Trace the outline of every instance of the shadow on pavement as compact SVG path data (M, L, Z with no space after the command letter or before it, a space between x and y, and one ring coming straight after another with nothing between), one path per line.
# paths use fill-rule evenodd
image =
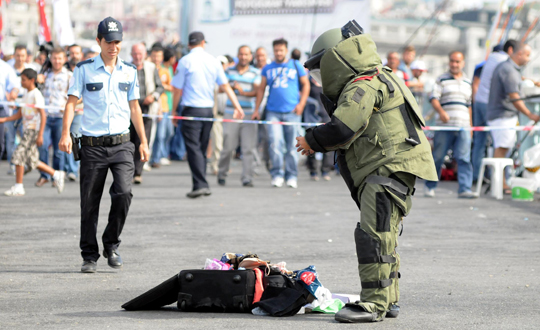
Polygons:
M124 310L108 311L80 312L56 314L58 316L78 318L83 318L106 317L104 318L120 317L132 319L147 320L170 319L182 319L186 318L195 319L225 319L223 320L252 318L254 320L277 321L318 322L339 323L334 320L334 315L322 314L314 313L301 315L297 315L290 317L281 317L255 316L249 313L193 313L181 312L175 307L165 307L159 310L143 311L126 311Z

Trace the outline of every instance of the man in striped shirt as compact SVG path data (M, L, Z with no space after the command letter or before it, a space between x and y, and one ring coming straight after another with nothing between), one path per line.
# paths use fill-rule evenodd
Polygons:
M431 103L438 115L437 120L437 125L442 126L470 127L472 122L472 112L471 108L472 90L471 82L462 71L465 65L463 52L454 51L449 54L449 71L441 75L435 83L431 97ZM471 190L472 182L472 165L470 160L471 144L471 132L463 129L458 131L436 131L434 137L433 155L439 180L441 176L441 168L449 149L453 150L453 157L457 160L458 170L458 198L476 198ZM436 181L426 181L425 197L435 197Z
M254 154L257 142L257 125L249 123L223 123L223 148L220 155L218 170L218 184L222 186L226 185L226 179L229 169L233 151L240 145L242 154L242 171L241 180L244 187L253 187L252 177L253 177ZM253 58L251 49L248 46L244 45L239 47L238 52L238 64L227 71L227 77L237 97L239 103L243 110L245 115L249 117L253 114L256 94L261 80L260 71L249 64ZM233 119L234 107L230 100L227 100L224 117L226 119Z

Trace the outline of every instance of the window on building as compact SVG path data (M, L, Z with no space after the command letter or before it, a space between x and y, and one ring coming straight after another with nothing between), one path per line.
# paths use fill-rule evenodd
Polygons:
M387 26L387 33L390 34L398 34L399 32L399 27L397 26Z
M482 48L485 46L485 39L481 38L479 38L478 41L478 46Z

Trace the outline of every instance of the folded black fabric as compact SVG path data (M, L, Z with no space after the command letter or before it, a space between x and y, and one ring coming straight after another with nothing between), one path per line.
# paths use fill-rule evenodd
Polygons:
M309 293L303 286L303 285L283 275L272 275L265 277L263 282L265 289L260 301L254 307L260 307L271 315L279 317L290 316L297 314L301 307L307 304L307 298Z

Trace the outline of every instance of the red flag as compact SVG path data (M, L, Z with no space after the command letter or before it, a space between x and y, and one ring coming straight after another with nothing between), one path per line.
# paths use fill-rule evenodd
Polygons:
M37 0L38 7L40 18L39 42L41 44L42 44L51 40L50 30L49 29L45 12L45 0Z

